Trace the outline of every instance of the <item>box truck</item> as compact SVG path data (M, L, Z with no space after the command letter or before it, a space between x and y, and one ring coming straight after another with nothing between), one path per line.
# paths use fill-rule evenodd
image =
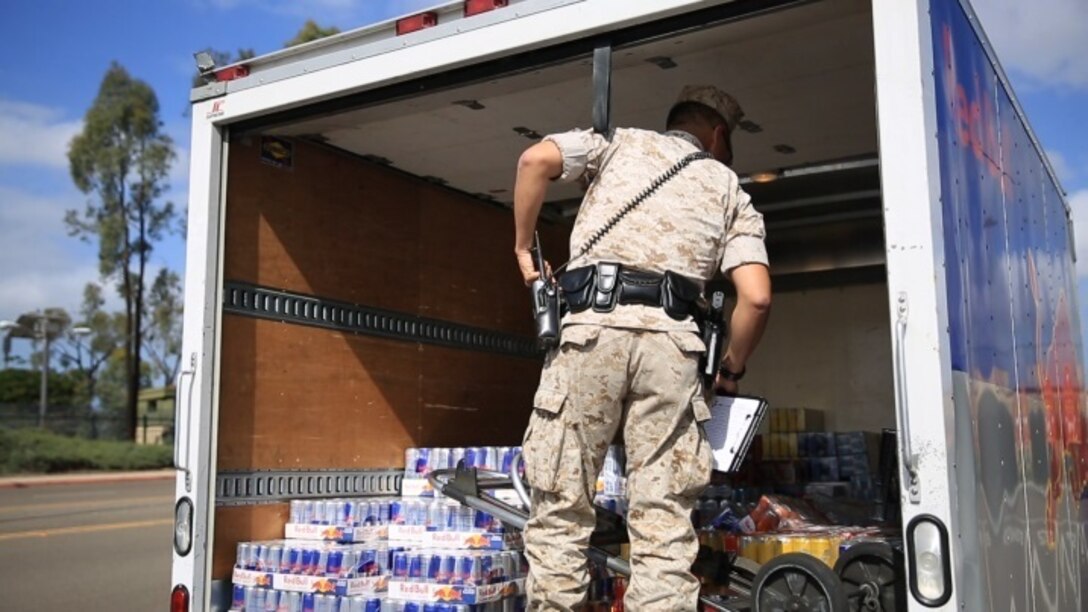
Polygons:
M775 294L773 319L742 388L777 405L822 409L831 431L896 429L907 610L1084 610L1088 567L1088 437L1071 219L1064 193L967 0L461 0L229 66L202 65L209 82L193 91L182 371L178 380L175 463L178 470L171 609L225 609L237 543L282 536L290 498L397 493L407 447L517 444L525 428L540 367L527 300L512 254L512 186L518 154L543 134L575 128L619 126L658 129L682 85L709 82L734 94L747 112L734 137L737 172L765 218ZM559 185L551 190L539 229L551 261L563 261L581 190Z

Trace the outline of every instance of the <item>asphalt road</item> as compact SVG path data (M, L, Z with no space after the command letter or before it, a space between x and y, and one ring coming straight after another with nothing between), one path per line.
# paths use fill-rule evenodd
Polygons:
M173 501L173 479L156 481L55 485L0 489L0 609L15 611L125 610L152 611L169 609Z

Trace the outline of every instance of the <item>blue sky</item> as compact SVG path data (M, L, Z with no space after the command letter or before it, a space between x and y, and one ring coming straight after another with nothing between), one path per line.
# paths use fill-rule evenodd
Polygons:
M166 130L175 140L179 156L171 176L170 200L185 206L189 124L186 115L193 52L208 47L232 51L247 46L262 54L281 48L311 16L321 24L350 29L437 4L439 0L97 0L91 3L68 0L4 0L0 5L0 23L4 24L0 45L0 319L12 319L29 310L53 305L76 311L84 284L97 280L96 249L66 235L62 220L65 209L81 208L85 198L72 186L65 153L68 141L80 130L81 118L93 100L105 70L114 59L156 89ZM1083 0L976 0L975 4L1033 126L1067 190L1078 225L1082 319L1088 325L1088 58L1088 3ZM183 269L183 241L175 236L156 248L152 265Z

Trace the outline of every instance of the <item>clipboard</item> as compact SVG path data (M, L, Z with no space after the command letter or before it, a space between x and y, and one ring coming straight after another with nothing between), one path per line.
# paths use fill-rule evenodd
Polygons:
M768 404L764 398L748 396L720 396L715 396L709 407L712 416L710 420L704 423L704 429L712 450L714 471L733 472L738 471L746 456L752 441L767 414Z

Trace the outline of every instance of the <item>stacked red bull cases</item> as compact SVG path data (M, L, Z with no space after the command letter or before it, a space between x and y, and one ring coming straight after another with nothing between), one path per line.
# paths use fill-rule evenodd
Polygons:
M432 471L455 468L460 463L469 468L509 473L520 447L465 447L461 448L408 448L405 453L405 475L401 498L392 502L390 514L391 577L386 601L392 610L410 612L445 612L448 606L464 606L449 610L481 610L500 612L514 612L525 609L524 580L527 565L522 554L520 533L510 530L488 513L463 506L433 490L426 478Z

